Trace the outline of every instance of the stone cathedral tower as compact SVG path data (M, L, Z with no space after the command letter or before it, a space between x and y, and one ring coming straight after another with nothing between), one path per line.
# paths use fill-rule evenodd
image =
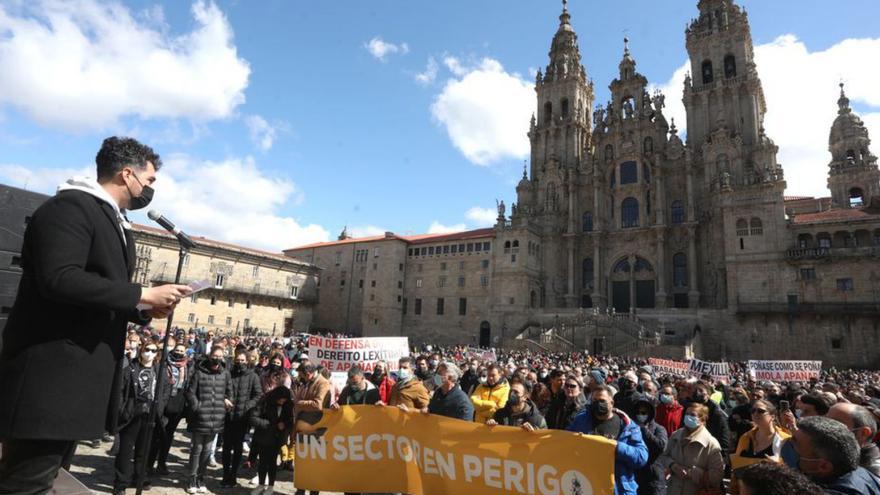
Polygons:
M833 156L829 167L828 186L832 194L832 201L835 206L844 208L864 206L870 204L874 198L880 198L880 171L878 171L877 158L869 151L870 140L867 129L862 121L850 108L849 101L844 92L844 84L840 83L841 93L838 102L838 116L833 123L829 139L829 150Z

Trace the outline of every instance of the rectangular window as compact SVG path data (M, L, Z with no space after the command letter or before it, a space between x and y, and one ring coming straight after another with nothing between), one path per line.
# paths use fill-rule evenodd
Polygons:
M213 305L217 304L216 303L216 297L212 296L210 300L210 304Z
M197 293L193 293L190 298L192 303L197 303L198 299L198 295Z
M446 278L445 276L441 276L438 280L438 287L442 287L441 288L446 286Z
M231 326L232 324L232 317L226 317L226 326Z
M195 321L195 314L193 313L189 313L187 320L190 323L194 323Z
M413 250L414 249L410 248L408 250L408 256L413 256Z
M371 282L371 287L376 287L376 281L374 280L372 281Z
M339 266L341 263L342 252L338 252L336 253L335 254L335 265Z
M463 261L462 260L459 264L459 269L460 271L464 271L465 269L465 262Z
M233 307L234 307L235 302L233 298L230 298L228 301L228 307L232 308Z
M822 237L818 239L818 243L820 248L831 248L831 238L826 237Z
M854 287L852 278L840 278L836 280L837 289L843 291L852 291Z
M515 298L511 297L509 299L509 303L510 305L514 305L515 303Z
M400 303L402 299L402 297L403 296L399 295L397 297L397 302Z
M290 291L290 297L293 298L297 298L298 296L298 291L299 287L297 286L291 286Z
M444 247L443 245L443 254L449 254L449 245L445 245Z
M491 243L489 242L484 242L483 245L483 250L487 252L491 250Z
M374 249L374 257L379 257L380 253L380 249L381 248L377 247L375 248Z
M405 264L401 263L399 265L399 271L403 271L404 267L404 265Z
M365 280L361 279L359 281L358 287L362 289L364 286L364 281Z
M516 263L517 256L516 254L512 254L511 257L511 263Z
M459 298L459 315L463 316L466 315L467 311L467 299L465 298Z
M440 265L440 269L441 271L445 271L447 268L447 264L444 262L443 261Z
M254 266L252 269L252 278L258 278L259 274L259 268L258 266Z
M421 256L425 256L427 253L427 249L426 247L422 247L421 249L420 247L420 252Z
M421 288L422 286L422 280L421 278L417 278L416 281L416 288Z
M489 285L489 280L488 276L484 275L482 275L480 279L481 286L486 287Z
M465 287L465 277L459 277L458 280L458 287Z
M251 302L252 301L248 300L246 302L246 309L251 309ZM293 287L291 288L293 289ZM291 291L293 292L293 290Z
M225 275L221 274L217 274L215 280L215 288L222 289L225 281Z
M209 315L208 318L208 324L214 324L214 315Z
M184 257L182 265L183 267L187 267L189 263L190 255L188 254Z
M422 301L420 298L416 298L415 301L414 314L417 315L421 315L422 311Z
M436 311L437 315L443 315L444 313L444 298L438 298L437 301L437 309Z
M801 280L816 280L816 272L815 268L801 268L800 270Z
M489 260L483 260L482 259L481 264L482 269L488 269L489 265Z
M456 254L458 250L458 245L452 245L451 248L451 254Z
M428 248L428 255L434 255L434 250L436 249L432 246L431 246L429 247Z
M249 318L245 318L243 322L244 328L248 328L249 329L251 325L250 324L250 320Z
M467 243L467 252L469 253L473 252L473 243Z
M464 253L465 251L465 244L460 244L459 243L458 248L459 253Z
M403 283L402 281L398 281L398 284L397 282L398 289L402 289L403 287Z
M831 341L831 345L832 349L837 350L843 349L842 348L842 338L832 338Z
M370 297L370 301L374 301L375 299L375 294L372 294L371 292Z

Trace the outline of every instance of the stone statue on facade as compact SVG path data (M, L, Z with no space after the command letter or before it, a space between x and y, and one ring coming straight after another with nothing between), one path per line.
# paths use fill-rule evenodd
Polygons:
M660 90L656 90L653 98L654 110L658 113L662 113L662 109L665 108L665 96Z
M722 171L720 175L720 185L722 190L727 191L731 190L731 174L726 171Z
M634 109L630 99L626 99L623 104L623 107L626 118L628 119L633 117Z
M503 200L500 201L496 200L496 204L498 213L498 218L500 219L504 219L506 214L506 208L505 204Z

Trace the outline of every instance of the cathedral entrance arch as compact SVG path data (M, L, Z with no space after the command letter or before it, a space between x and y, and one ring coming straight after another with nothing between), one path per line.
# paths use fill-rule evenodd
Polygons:
M491 329L489 321L482 321L480 325L480 331L479 346L482 348L487 348L491 347Z
M612 306L616 312L629 312L634 304L636 308L654 308L656 303L655 298L656 276L653 266L644 258L637 256L630 256L619 260L612 266L611 277L611 290Z

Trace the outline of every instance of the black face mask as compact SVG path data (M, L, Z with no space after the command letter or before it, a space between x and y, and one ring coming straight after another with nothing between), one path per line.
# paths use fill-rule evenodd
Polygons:
M522 398L519 394L515 393L510 393L508 399L507 403L511 405L512 406L517 406L522 402Z
M702 393L695 393L692 398L692 402L694 403L705 404L707 399L706 395Z
M592 414L594 418L598 418L606 416L610 410L610 407L608 403L603 401L595 401L590 404L590 409Z
M222 363L222 359L220 358L218 358L212 357L208 359L208 364L212 366L218 366Z
M147 207L153 199L154 191L152 187L148 185L144 185L135 174L134 176L136 180L142 187L141 195L130 199L129 210L138 210Z
M246 370L248 365L240 363L235 363L234 367L234 371L240 373Z
M177 362L181 361L185 359L185 354L183 353L177 353L175 352L170 354L170 356L171 360Z

